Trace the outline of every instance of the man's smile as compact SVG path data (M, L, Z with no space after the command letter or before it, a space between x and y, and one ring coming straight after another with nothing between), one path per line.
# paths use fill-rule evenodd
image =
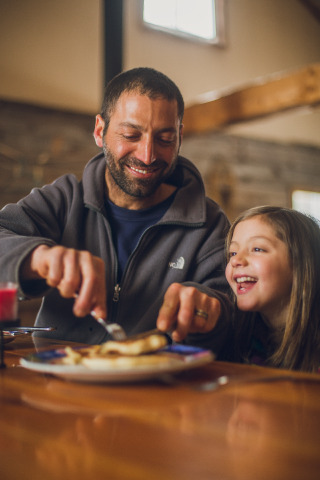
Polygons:
M136 167L128 165L128 169L135 175L140 176L142 175L143 177L150 176L159 171L159 168L147 168Z

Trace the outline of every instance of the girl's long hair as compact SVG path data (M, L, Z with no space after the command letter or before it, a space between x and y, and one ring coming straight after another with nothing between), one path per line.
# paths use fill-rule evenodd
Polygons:
M278 332L278 337L275 342L276 348L267 363L272 366L303 371L317 371L320 366L320 227L318 222L313 218L292 209L272 206L262 206L247 210L234 221L228 233L226 241L226 253L228 254L230 245L235 227L240 222L253 217L259 216L273 228L277 237L287 245L289 259L291 263L293 277L288 316L284 329ZM244 358L249 338L252 333L253 325L257 316L256 312L238 312L239 316L235 324L235 348L238 348L240 356Z

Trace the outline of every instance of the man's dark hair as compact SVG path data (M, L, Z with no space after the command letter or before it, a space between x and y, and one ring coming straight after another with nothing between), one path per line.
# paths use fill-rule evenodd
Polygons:
M101 116L105 122L105 126L104 130L106 131L108 127L112 113L119 98L123 92L137 92L138 94L145 95L152 99L160 98L164 98L170 101L176 100L178 108L178 115L181 123L184 112L184 101L181 92L175 83L164 74L154 69L145 67L139 67L121 73L115 76L107 85L105 89L103 102L101 109Z

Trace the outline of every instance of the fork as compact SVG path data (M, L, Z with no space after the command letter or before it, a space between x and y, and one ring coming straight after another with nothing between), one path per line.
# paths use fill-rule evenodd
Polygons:
M93 318L103 326L108 333L112 336L114 340L118 341L122 341L127 339L134 340L138 340L149 336L155 334L160 334L166 337L169 344L173 342L169 332L165 332L161 331L157 328L140 333L132 335L129 338L126 333L119 323L109 323L100 317L93 311L91 311L90 314Z
M171 334L170 336L171 331L165 332L161 331L157 328L144 332L132 335L133 336L128 337L126 333L120 324L116 323L110 323L105 320L97 315L94 310L90 310L90 314L112 337L116 341L123 341L129 338L132 340L136 340L154 334L160 334L165 335L169 343L172 343ZM76 298L79 296L75 293L74 298Z
M127 337L126 333L122 327L117 323L110 323L106 322L103 318L99 317L93 310L89 314L101 325L102 325L105 330L111 335L113 339L117 341L121 341L127 339Z
M107 331L107 333L111 335L113 339L117 341L121 341L127 339L127 335L123 328L118 324L116 323L109 323L102 318L97 315L92 309L89 314ZM78 294L74 294L74 298L78 298Z

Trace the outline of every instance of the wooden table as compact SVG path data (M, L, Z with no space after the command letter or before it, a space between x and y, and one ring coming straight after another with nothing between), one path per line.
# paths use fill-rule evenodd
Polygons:
M22 479L31 480L71 479L114 480L234 480L273 480L282 479L311 480L320 478L320 376L218 362L178 375L172 384L159 381L122 385L77 383L30 371L19 366L19 358L35 350L32 337L15 340L6 346L5 357L7 367L0 370L0 480ZM199 382L211 380L226 374L231 378L231 382L215 391L198 391ZM64 343L41 338L40 348L52 349ZM277 381L271 381L270 376L280 376Z

